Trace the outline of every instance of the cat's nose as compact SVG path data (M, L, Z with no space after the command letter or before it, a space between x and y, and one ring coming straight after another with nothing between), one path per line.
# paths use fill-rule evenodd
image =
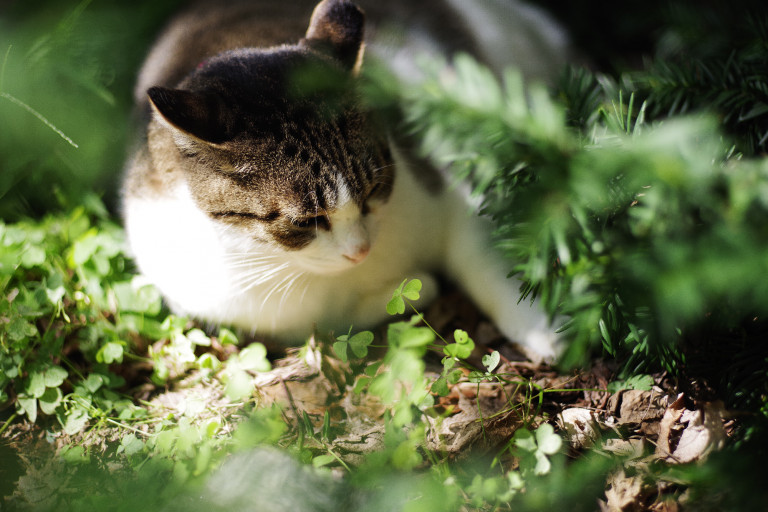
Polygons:
M354 263L357 264L363 261L368 255L370 251L370 245L364 245L357 247L353 250L343 254L344 258L345 258Z

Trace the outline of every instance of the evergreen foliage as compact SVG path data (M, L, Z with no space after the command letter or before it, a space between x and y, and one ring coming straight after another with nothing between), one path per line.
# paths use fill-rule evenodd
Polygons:
M409 98L406 110L411 128L422 137L422 147L442 165L449 164L461 177L468 176L486 199L484 210L497 224L497 241L516 264L510 268L532 284L526 293L536 292L551 313L569 316L572 342L565 363L575 363L600 343L609 354L630 353L631 370L658 361L671 370L683 355L671 347L681 334L713 314L732 326L768 305L768 287L753 276L766 274L766 230L768 167L763 159L741 159L723 137L711 116L696 116L647 122L648 103L638 106L634 96L624 97L621 89L584 72L570 72L561 91L567 105L575 105L568 114L541 89L530 87L527 95L519 77L509 73L502 83L466 57L455 61L456 74L437 76ZM567 115L580 130L569 129L566 124Z

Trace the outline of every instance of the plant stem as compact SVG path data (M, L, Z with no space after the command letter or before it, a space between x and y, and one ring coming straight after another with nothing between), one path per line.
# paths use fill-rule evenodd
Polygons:
M18 416L18 413L14 412L3 424L0 428L0 435L4 434L3 433Z

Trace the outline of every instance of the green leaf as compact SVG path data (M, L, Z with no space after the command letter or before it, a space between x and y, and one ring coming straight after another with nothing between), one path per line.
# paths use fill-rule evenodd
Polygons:
M374 377L383 363L382 361L377 361L368 365L364 370L364 374L370 377Z
M221 328L219 332L219 342L223 345L238 345L239 341L235 333L230 330L226 328Z
M96 355L96 360L101 363L107 364L118 363L122 362L124 353L124 348L122 342L108 342L100 348Z
M488 372L492 372L498 365L500 361L500 355L498 351L494 351L490 354L487 354L482 357L482 364L486 367Z
M507 475L508 481L510 488L516 490L520 490L524 487L525 483L522 477L518 471L509 471Z
M37 398L42 396L46 389L45 380L45 375L44 371L30 371L28 376L24 383L23 390L30 398Z
M374 336L372 332L368 331L362 331L351 337L348 342L353 353L359 358L363 358L367 356L368 352L368 346L374 341Z
M547 456L543 453L539 451L535 451L534 455L536 462L534 469L534 473L537 475L543 475L549 473L551 468L551 464Z
M16 401L17 407L21 413L26 414L30 422L33 423L36 421L37 413L37 399L34 397L19 394Z
M341 361L345 363L348 362L348 358L347 353L348 343L344 341L338 341L333 344L332 348L334 352Z
M455 343L447 345L443 348L444 353L449 357L461 359L467 359L471 354L475 346L474 342L464 330L458 329L454 331L454 337Z
M435 333L430 329L426 327L409 327L401 332L400 334L398 346L402 348L412 348L425 347L434 341L435 337Z
M444 354L449 357L454 358L463 359L467 359L471 355L472 351L472 347L468 345L464 344L453 343L443 347Z
M25 268L30 268L41 265L45 262L46 256L45 250L39 246L28 245L25 249L21 256L21 266Z
M362 393L367 387L370 383L372 379L368 376L360 376L355 382L355 384L352 391L356 394Z
M195 346L211 346L211 339L200 329L196 328L191 330L186 333L187 339Z
M418 293L421 288L421 282L416 280L409 282L406 278L393 293L392 297L387 304L386 309L389 315L403 314L405 311L405 303L403 297L407 292L409 299L412 295L418 298ZM416 282L419 284L410 284Z
M254 386L253 379L245 372L241 370L236 370L229 373L225 389L225 393L228 398L233 401L238 401L250 397L254 390Z
M405 304L402 297L399 295L392 297L386 306L386 310L389 315L393 315L402 314L405 312Z
M67 445L61 454L61 458L69 464L87 464L91 459L89 454L85 446L79 445Z
M562 445L562 438L554 432L554 428L549 423L543 423L536 431L535 436L539 451L548 455L551 455L558 452Z
M418 279L413 279L406 284L402 291L402 296L407 299L413 301L417 301L420 297L420 292L422 288L422 282Z
M450 391L448 387L446 377L441 376L432 384L430 388L432 392L440 396L444 396L448 395Z
M537 447L536 440L533 434L528 430L524 428L520 428L515 431L513 438L513 441L516 446L521 449L528 452L533 453L537 451Z
M215 435L221 430L222 424L220 419L212 419L204 425L203 433L207 439L214 439Z
M63 368L59 366L52 366L43 370L44 382L45 386L51 388L60 386L68 376L68 372Z
M463 377L464 373L461 369L455 369L453 370L447 374L446 378L448 383L450 384L454 384L458 383L461 379Z
M457 328L454 332L454 337L455 343L460 344L458 345L473 343L469 337L466 331Z
M331 429L330 414L328 410L326 409L323 420L323 424L321 432L321 435L324 440L331 440Z
M624 389L631 389L647 391L651 390L655 383L653 377L649 375L637 375L624 380L620 380L614 381L608 384L607 389L610 393L615 393Z
M129 433L122 438L120 443L120 447L118 448L118 452L123 451L127 455L133 455L142 451L145 447L145 443L141 440L133 433Z
M323 454L317 456L312 459L312 463L313 467L317 468L322 467L337 461L336 457L330 454Z
M222 364L220 360L212 353L203 353L197 360L197 364L198 368L203 369L215 371L221 368Z
M415 449L410 441L406 441L399 444L392 454L392 463L395 468L403 470L411 470L422 462L422 458L418 450Z
M396 397L395 389L396 381L392 373L393 372L385 372L375 376L371 381L369 385L369 393L379 397L385 405L393 403Z
M64 431L69 435L73 435L83 430L90 419L88 412L84 409L78 407L74 407L67 412L64 418L63 427Z
M47 298L52 305L57 305L63 298L66 294L66 291L63 279L60 274L52 274L46 281L46 288L45 290Z
M18 341L26 340L38 336L38 330L35 325L20 317L14 317L7 325L7 333L11 340Z
M106 383L106 379L103 375L95 373L91 373L82 383L85 388L92 393L94 393Z
M150 315L155 315L159 313L161 308L161 297L159 292L154 286L147 284L143 284L136 278L128 282L123 282L115 283L112 287L120 309L121 311L130 312L142 313Z
M469 373L468 378L469 382L474 383L479 383L484 381L487 379L486 375L482 372L475 370L474 370Z
M266 347L260 343L252 343L241 351L239 355L239 364L244 369L259 372L263 372L271 370L271 365L268 360Z
M55 388L47 388L45 392L38 400L40 409L44 414L52 415L62 400L62 391L57 387Z

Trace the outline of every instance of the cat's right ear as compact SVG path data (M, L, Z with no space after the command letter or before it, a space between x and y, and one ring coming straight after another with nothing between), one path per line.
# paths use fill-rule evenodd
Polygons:
M185 135L210 144L217 144L222 143L232 138L232 131L231 115L221 99L215 95L195 92L184 90L159 87L151 87L147 93L151 104L157 115L170 126Z
M361 63L364 47L363 39L364 35L365 16L362 10L355 4L347 0L323 0L314 9L306 35L302 42L337 59L348 69L354 73L358 71Z

